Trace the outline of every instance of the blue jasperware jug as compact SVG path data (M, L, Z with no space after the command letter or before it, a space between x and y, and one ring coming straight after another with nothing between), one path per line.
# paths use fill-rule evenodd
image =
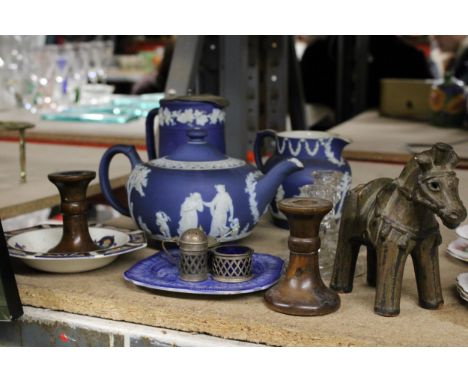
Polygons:
M206 141L217 148L221 153L225 153L225 135L224 131L225 113L224 108L230 104L225 98L212 95L186 95L188 96L170 97L166 97L160 101L160 107L154 109L149 112L146 119L146 142L149 160L153 159L171 154L178 147L188 141L187 130L194 128L203 128L207 134ZM156 153L155 130L154 121L157 114L159 116L157 148L159 148Z
M342 155L343 148L352 141L331 133L324 132L300 130L283 132L278 133L272 130L265 130L258 133L254 145L254 152L257 168L264 173L268 173L273 166L284 159L293 158L299 159L303 164L305 168L286 177L277 190L276 195L269 208L275 224L283 228L288 228L287 219L277 208L277 203L284 198L300 196L305 196L301 188L305 185L314 183L312 172L323 170L341 171L344 175L339 186L343 196L335 208L335 215L340 216L344 196L351 182L351 170L349 165ZM274 155L264 163L262 162L261 151L262 141L268 137L273 138L276 143Z

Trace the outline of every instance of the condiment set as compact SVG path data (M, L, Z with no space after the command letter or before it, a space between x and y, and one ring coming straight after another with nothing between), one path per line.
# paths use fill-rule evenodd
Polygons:
M178 266L180 279L189 282L201 282L207 280L210 273L214 280L231 283L236 282L243 282L247 281L253 277L252 270L252 260L253 250L249 247L238 245L222 245L216 239L207 236L205 232L200 228L191 228L184 232L176 241L179 248L179 255L178 259L174 260ZM169 257L173 257L166 247L165 242L162 242L163 250Z

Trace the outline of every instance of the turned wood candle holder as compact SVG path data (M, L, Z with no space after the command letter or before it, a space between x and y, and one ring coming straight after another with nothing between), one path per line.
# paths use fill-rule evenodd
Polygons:
M337 293L324 285L320 275L318 259L318 252L320 247L319 230L322 219L332 208L332 203L324 199L296 197L282 200L278 205L280 211L284 213L288 220L290 231L288 246L290 250L290 259L286 273L277 285L270 289L265 295L265 300L268 307L279 312L292 315L313 316L329 314L337 310L340 305L340 299Z
M96 176L95 171L69 171L67 172L60 172L49 174L48 179L58 188L61 199L61 210L63 217L63 233L60 242L54 247L47 252L51 253L87 252L100 249L100 247L94 243L89 233L87 217L87 212L88 206L86 198L86 191L89 184Z

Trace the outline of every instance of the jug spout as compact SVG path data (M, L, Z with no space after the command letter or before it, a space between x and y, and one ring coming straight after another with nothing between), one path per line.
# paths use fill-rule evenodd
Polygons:
M268 205L274 198L278 188L286 177L292 173L303 169L304 167L301 161L296 158L290 158L284 160L277 164L262 177L258 182L257 187L258 203L260 211L265 211Z
M352 143L352 140L348 138L340 136L336 135L338 136L334 136L332 141L333 141L332 145L333 145L336 151L336 152L341 153L345 146L346 146L351 143Z

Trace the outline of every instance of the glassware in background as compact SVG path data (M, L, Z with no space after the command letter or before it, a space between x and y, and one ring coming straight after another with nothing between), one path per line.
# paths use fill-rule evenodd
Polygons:
M21 66L22 56L18 47L19 36L0 36L0 108L5 109L13 107L16 105L15 89L15 84L18 80L18 76L17 72L19 67Z
M0 109L21 107L33 113L38 112L59 112L78 104L83 93L89 84L99 84L99 90L105 89L107 93L112 88L104 84L107 78L107 70L113 63L114 41L98 41L71 43L60 45L45 45L45 36L0 36Z
M90 64L88 72L88 79L90 83L95 84L105 82L107 75L105 68L106 53L106 49L104 41L97 40L89 43L90 49L89 47L90 59Z
M16 106L21 106L22 102L22 93L28 89L26 85L24 76L29 65L28 55L32 50L44 43L44 36L14 36L0 36L0 109L12 108Z
M336 246L338 235L339 222L335 212L335 207L341 197L341 193L338 188L338 186L343 176L342 172L334 171L313 171L314 184L303 186L300 193L308 197L320 198L331 201L334 207L323 219L320 228L320 232L321 246L319 256L319 263L321 275L326 279L330 278L333 269Z

